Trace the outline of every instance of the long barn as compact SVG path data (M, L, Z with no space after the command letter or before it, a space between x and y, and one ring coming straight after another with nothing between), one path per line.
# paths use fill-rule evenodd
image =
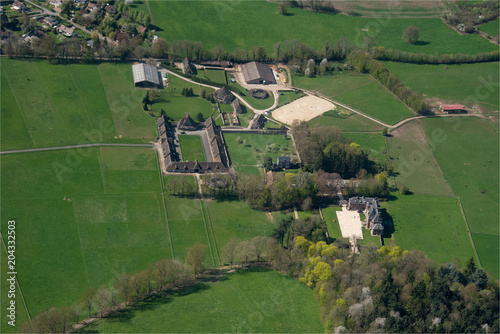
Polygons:
M132 65L132 69L134 82L135 87L152 88L156 87L161 88L161 84L160 75L156 67L148 64L141 63L139 64Z
M258 63L254 61L243 65L241 67L244 79L247 84L276 84L276 81L274 77L273 73L271 69L268 65L262 63Z

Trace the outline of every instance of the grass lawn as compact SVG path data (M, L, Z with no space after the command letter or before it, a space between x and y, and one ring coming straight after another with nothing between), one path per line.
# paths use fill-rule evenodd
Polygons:
M500 97L498 88L499 76L499 62L455 65L446 65L449 69L445 69L445 65L427 65L407 64L392 62L383 62L388 70L402 80L405 86L417 91L425 96L429 103L438 104L459 103L464 104L470 108L473 104L477 104L486 111L494 111L498 112Z
M336 207L330 206L332 207L323 208L322 211L325 222L326 223L328 232L331 239L337 239L342 238L342 235L340 227L338 221L336 213L338 211L342 211L342 207Z
M225 201L207 200L208 212L212 225L219 254L222 256L221 249L229 242L231 238L237 238L243 240L248 240L256 236L270 236L273 229L279 224L270 221L265 212L252 209L245 201Z
M167 116L171 117L176 121L180 120L186 113L190 114L193 119L195 119L196 115L201 112L205 119L210 116L215 117L216 114L214 106L206 100L200 97L201 89L199 85L193 84L186 81L173 75L169 75L170 87L159 91L160 97L152 106L156 113L160 113L162 109L165 111ZM182 96L182 92L183 88L192 88L195 96L187 97ZM208 94L215 90L205 87L203 88Z
M479 30L484 32L488 34L489 36L494 37L499 35L500 33L500 19L497 19L484 24L483 24L478 27Z
M494 234L490 234L472 233L472 235L481 263L486 270L489 271L494 279L498 279L499 276L500 278L499 267L500 260L499 255L500 251L499 242L499 236Z
M383 164L387 162L386 150L385 137L380 133L344 133L344 137L349 139L353 142L358 144L362 147L364 151L368 153L370 160L374 161L374 162Z
M389 149L389 155L392 166L396 175L396 183L398 187L407 186L411 192L426 194L451 196L453 193L444 176L438 162L434 156L430 146L434 140L435 135L426 139L420 120L415 120L405 124L397 129L391 132L392 136L386 138Z
M388 124L393 124L403 119L414 115L406 106L391 93L387 91L374 79L368 75L348 75L342 74L319 77L293 76L294 86L317 92L338 101L346 104Z
M248 166L253 167L260 167L265 156L271 156L274 162L279 156L286 155L293 155L295 154L290 137L285 139L283 135L269 135L238 133L224 133L224 138L227 148L228 154L232 164L238 167Z
M278 106L276 107L280 107L284 105L294 101L304 96L305 96L305 94L301 92L285 91L281 92L279 92L279 97Z
M319 116L309 121L310 126L335 126L339 128L343 131L357 131L364 132L371 131L378 132L382 130L382 125L379 124L361 115L356 114L344 119L338 117L324 116L326 115Z
M222 84L226 84L226 75L224 70L220 69L208 69L204 70L198 70L198 72L197 76L213 82Z
M13 219L18 222L16 230L19 240L17 244L18 276L29 311L32 317L54 306L71 306L79 301L83 292L90 286L98 287L104 284L110 284L118 274L143 270L150 263L163 258L172 258L170 241L161 194L160 179L156 166L156 154L152 149L124 148L93 149L27 153L2 156L1 162L2 174L2 205L1 210L2 232L5 232L7 221Z
M440 18L396 18L392 14L381 19L315 13L297 8L288 8L289 16L283 16L278 13L276 4L263 1L236 1L226 2L214 1L194 2L172 1L166 2L154 1L149 4L155 23L160 29L156 29L160 37L170 40L184 40L201 41L208 50L220 44L229 52L239 48L249 50L255 46L264 46L269 54L273 54L273 47L276 42L296 39L305 43L314 49L322 47L326 39L332 43L343 36L356 44L362 44L364 38L370 36L374 38L377 45L412 52L433 53L458 53L471 54L496 50L497 47L480 36L474 35L460 35L443 23ZM420 43L412 46L401 39L402 31L410 25L414 25L420 28ZM140 9L147 11L146 5L140 5ZM257 26L253 25L256 21L261 23ZM186 22L185 17L191 18ZM251 25L255 29L248 29ZM362 31L366 27L368 31Z
M179 139L182 155L183 161L206 161L205 158L203 149L200 136L195 135L179 135Z
M381 203L381 207L386 209L393 221L395 231L392 236L401 248L408 250L418 249L424 251L428 257L439 263L446 262L454 258L459 259L463 267L469 258L475 256L465 222L461 214L458 199L454 197L423 195L416 194L412 195L406 195L392 194L398 199Z
M151 298L117 314L114 318L100 320L79 332L96 333L198 333L207 332L218 333L241 332L268 333L319 333L324 331L319 317L320 307L314 297L312 290L299 282L272 271L239 271L226 275L220 282L210 283L199 283L191 289L176 291L168 291L165 295Z
M496 247L498 253L499 227L498 223L499 211L499 157L497 153L499 149L498 135L487 121L476 117L448 119L444 118L438 119L428 119L423 122L424 128L429 138L433 132L440 131L439 141L436 142L433 152L443 171L444 175L455 195L460 196L469 225L475 239L477 234L496 235ZM480 261L487 271L498 272L498 263L490 256ZM476 245L479 255L488 253L482 247L495 247L479 241Z

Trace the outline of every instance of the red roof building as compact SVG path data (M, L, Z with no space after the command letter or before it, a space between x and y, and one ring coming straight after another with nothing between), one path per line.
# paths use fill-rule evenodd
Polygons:
M465 110L465 106L460 104L454 104L452 105L443 105L442 104L441 109L443 112L452 113L459 113L464 111Z

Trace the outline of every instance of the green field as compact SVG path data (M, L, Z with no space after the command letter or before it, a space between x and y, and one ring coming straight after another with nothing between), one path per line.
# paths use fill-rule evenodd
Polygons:
M204 71L200 70L198 72L197 76L198 76L216 83L224 84L228 83L226 81L226 75L224 70L210 69L205 69Z
M362 44L365 37L372 36L378 45L410 52L437 53L454 53L475 54L479 52L495 51L497 47L480 36L474 35L460 35L442 22L440 18L397 18L392 16L381 18L369 18L315 13L297 8L288 8L289 16L278 15L277 4L264 1L236 1L226 2L214 1L194 2L172 1L167 2L151 1L150 5L153 16L159 36L168 40L184 40L201 41L208 50L221 44L229 53L238 48L250 49L255 46L264 46L269 54L273 54L273 46L277 41L300 40L315 49L323 46L325 39L332 43L343 36L356 44ZM420 28L420 43L412 46L401 39L402 31L410 25L414 25ZM138 6L147 12L145 4ZM190 18L186 23L186 17ZM367 28L366 32L361 30ZM259 25L254 24L258 21Z
M284 105L294 101L304 96L305 96L305 94L301 92L287 91L282 91L284 92L279 92L279 96L278 105L277 107L280 107Z
M406 250L418 249L424 251L428 257L439 263L448 261L454 258L459 259L463 268L470 257L475 257L466 224L461 214L457 198L453 197L424 195L406 195L392 194L398 198L381 204L392 218L395 230L392 236L400 247Z
M1 160L2 176L2 205L1 209L2 233L5 238L7 220L16 220L17 250L17 272L22 291L32 317L54 306L70 306L76 304L87 287L108 284L120 273L143 270L153 261L172 257L169 233L162 201L160 182L155 151L147 148L124 148L113 148L70 150L3 155Z
M336 213L338 211L342 211L342 207L328 207L322 209L323 216L326 224L330 239L341 239L342 237L341 230L338 221Z
M484 32L488 34L489 36L494 37L499 35L500 33L500 19L497 19L484 24L483 24L478 27L479 30Z
M80 332L85 333L216 333L243 332L266 333L319 333L324 331L319 317L320 307L314 297L312 290L299 282L272 271L241 271L224 276L220 282L210 283L199 283L189 290L169 291L165 295L151 298L117 314L115 318L99 320Z
M295 155L290 137L285 139L283 135L269 135L240 133L224 133L224 139L226 144L229 157L231 164L237 167L261 167L264 156L271 156L274 162L280 155Z
M391 132L392 137L387 137L387 142L389 150L390 161L396 175L396 183L398 187L407 186L411 192L424 194L453 196L453 193L444 176L438 162L434 156L430 146L438 138L436 134L426 140L424 132L420 120L413 120Z
M374 161L374 162L383 164L387 163L386 148L385 140L384 136L380 133L344 133L344 137L351 140L353 142L358 144L362 147L364 151L368 153L370 160Z
M368 75L336 75L311 78L304 76L293 76L293 86L317 92L338 101L349 105L356 109L388 124L393 124L405 118L414 116L414 114L400 101L391 93L385 90L378 82Z
M315 118L308 122L312 126L335 126L339 128L343 131L359 131L361 132L374 131L378 132L382 130L382 125L379 124L361 115L355 114L345 119L336 117L325 116L323 115Z
M383 62L388 70L402 80L405 86L417 91L425 96L429 102L434 104L461 103L470 108L473 104L477 104L486 111L494 111L498 112L500 98L498 86L499 78L499 62L455 65L421 65L391 62Z
M484 268L492 273L496 273L498 279L499 249L499 227L498 223L499 211L499 158L498 154L499 148L498 134L485 120L475 117L456 117L454 118L446 118L428 119L423 122L424 128L428 138L432 138L433 133L439 132L433 152L443 171L445 177L455 195L460 197L478 253L489 255L480 259Z
M196 135L179 135L179 139L182 155L183 161L206 161L200 137Z
M170 86L164 89L159 91L160 97L152 106L156 113L160 113L162 109L165 111L167 116L171 117L176 121L180 120L187 112L194 119L198 113L202 113L205 119L210 116L215 117L216 113L215 108L210 102L200 97L201 91L203 88L207 93L211 93L215 90L190 83L173 75L169 75ZM182 91L185 87L187 89L192 88L195 96L189 97L182 96Z

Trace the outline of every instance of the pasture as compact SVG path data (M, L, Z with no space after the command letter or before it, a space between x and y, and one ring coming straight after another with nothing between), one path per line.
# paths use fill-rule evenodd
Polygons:
M499 157L497 153L499 149L498 134L486 120L476 117L457 117L453 118L427 119L422 123L428 138L437 130L441 133L432 150L454 194L460 197L478 253L483 254L490 254L480 260L486 270L498 273L499 227L498 223L499 211ZM491 235L491 237L483 237L483 235ZM490 253L486 250L496 250Z
M397 199L381 203L381 207L386 209L394 224L394 232L392 237L400 247L406 250L418 249L423 251L428 257L438 263L446 262L457 257L463 268L470 257L475 257L465 221L462 216L457 198L453 197L413 194L415 195L402 195L393 193Z
M190 288L167 292L163 295L155 296L137 304L109 319L102 319L81 330L80 333L177 333L181 332L192 333L210 332L217 333L242 332L269 333L318 333L324 331L319 317L320 307L314 297L312 290L299 282L273 271L251 270L243 270L225 275L216 283L199 283Z
M185 114L190 114L194 120L198 113L202 113L205 119L210 116L215 117L216 114L214 105L200 97L202 89L206 91L206 93L213 93L213 89L190 83L182 79L170 74L168 77L169 78L170 86L162 90L159 90L160 97L155 102L152 107L156 113L160 113L162 109L165 111L166 115L172 118L176 121L180 120ZM195 96L185 97L181 94L184 88L189 89L193 89Z
M471 108L473 104L478 104L481 109L486 112L498 112L500 98L498 84L500 79L499 74L499 62L486 63L451 65L422 65L391 62L383 62L389 71L401 79L404 85L424 95L429 103L436 105L441 104L449 104L460 103L466 105L466 107Z
M383 164L387 163L386 148L385 137L380 133L348 133L344 132L343 134L345 138L346 138L352 142L359 144L368 155L371 160L377 163Z
M387 124L393 124L405 118L414 116L414 114L399 100L391 93L386 90L374 79L368 75L346 75L345 74L310 78L305 76L294 76L293 79L294 86L320 93L325 96L350 106Z
M269 55L273 53L273 46L277 41L298 40L307 44L314 49L322 47L326 39L332 43L342 37L346 38L355 44L362 44L365 37L373 37L378 45L410 52L419 52L432 54L455 53L474 54L480 52L496 51L497 47L478 35L460 35L443 23L440 18L396 18L392 14L379 18L371 18L315 13L297 8L288 8L288 16L279 15L277 4L264 1L235 1L227 2L213 1L195 2L171 1L167 2L153 1L150 5L159 36L168 40L184 40L201 41L208 50L220 44L229 52L242 48L248 50L255 46L263 46ZM412 46L401 39L402 31L410 25L414 25L420 28L420 43ZM139 5L140 9L147 11L146 5ZM261 23L255 28L255 22ZM256 29L248 29L251 25ZM177 13L173 17L170 13ZM186 16L191 19L186 21Z
M262 167L262 163L265 156L271 156L274 162L279 156L284 155L294 156L295 154L291 140L289 137L285 139L283 135L267 135L259 134L237 133L226 133L223 134L231 164L237 167Z
M200 137L196 135L179 135L179 139L182 155L183 161L206 161Z
M18 277L31 317L54 306L70 306L77 303L86 289L112 283L113 279L121 273L143 270L150 263L160 259L172 257L169 232L162 200L160 180L155 152L151 149L108 148L97 149L67 150L47 152L35 152L2 156L2 205L1 209L2 231L5 231L7 220L13 219L17 221L17 232L19 239L17 245ZM19 172L19 166L23 166L23 173Z
M497 19L484 24L483 24L478 27L479 30L486 33L487 34L492 37L498 36L500 33L500 19Z
M308 122L311 126L334 126L339 128L343 131L349 131L353 132L357 131L364 132L378 132L382 130L382 125L379 124L361 115L355 114L346 118L333 117L325 114L322 115L313 119Z
M405 124L391 132L392 137L387 137L388 155L396 176L395 179L397 187L407 186L411 192L425 194L453 196L453 193L445 178L438 162L434 156L430 146L439 138L438 133L435 132L426 137L420 120L414 120Z
M279 93L278 107L280 107L284 105L294 101L304 96L305 96L305 94L301 92L295 91L284 91Z

